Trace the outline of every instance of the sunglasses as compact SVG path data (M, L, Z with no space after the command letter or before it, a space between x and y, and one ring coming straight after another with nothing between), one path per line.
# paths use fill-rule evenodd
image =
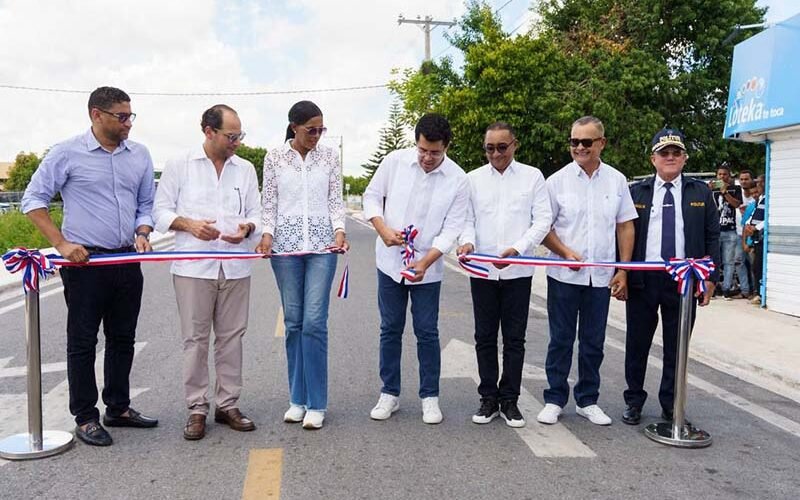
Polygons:
M136 117L136 113L115 113L104 110L100 108L94 108L101 112L115 117L121 123L126 123L129 119L132 123Z
M500 154L505 154L508 149L511 145L504 143L500 143L498 144L486 144L482 147L486 153L490 155L496 151Z
M667 158L671 156L677 158L681 157L686 153L682 150L676 149L670 149L666 150L660 150L655 153L662 158Z
M591 148L594 142L602 140L604 138L600 137L592 139L588 138L582 139L575 138L571 138L568 140L570 147L576 148L580 145L586 148Z
M228 142L232 144L238 141L243 141L246 136L246 132L234 133L222 133L219 129L215 129L216 132L220 133L227 138Z
M327 128L325 127L308 127L302 126L302 127L309 135L314 136L320 136L327 132Z

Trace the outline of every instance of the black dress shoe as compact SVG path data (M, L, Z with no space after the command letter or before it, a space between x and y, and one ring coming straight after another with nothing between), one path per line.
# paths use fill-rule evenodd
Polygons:
M159 420L143 415L132 408L128 408L128 416L122 416L114 417L110 416L106 413L103 418L103 422L106 426L113 427L124 427L147 428L157 427Z
M86 444L93 446L110 446L113 442L112 438L108 432L96 421L92 421L87 424L85 431L81 426L77 426L75 432L77 437Z
M641 407L632 406L628 406L623 413L622 418L622 422L629 425L637 425L640 423L642 410Z
M665 409L662 408L662 412L661 417L663 420L671 422L673 419L673 410L669 410Z

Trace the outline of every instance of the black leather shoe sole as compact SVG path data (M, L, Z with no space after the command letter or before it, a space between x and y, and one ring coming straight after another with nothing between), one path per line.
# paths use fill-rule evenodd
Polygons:
M80 426L76 426L75 433L76 437L88 445L95 446L109 446L113 444L113 439L107 431L98 425L98 426L94 428L92 432L83 431Z
M623 423L630 425L638 425L641 420L641 409L635 408L629 408L624 411L621 419Z
M158 426L158 420L142 416L137 414L135 417L111 417L107 415L104 415L103 422L104 425L110 427L122 427L145 428L152 428Z

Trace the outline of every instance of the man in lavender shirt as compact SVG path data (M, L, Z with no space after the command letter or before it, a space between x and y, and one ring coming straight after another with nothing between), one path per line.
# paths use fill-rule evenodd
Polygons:
M151 251L149 236L153 226L151 214L155 189L152 160L148 151L143 145L127 140L135 115L131 111L130 98L124 91L110 87L100 87L90 94L88 110L92 125L86 132L56 145L47 153L28 186L22 200L22 210L63 257L72 262L88 262L91 255ZM112 438L99 422L98 397L94 367L99 324L102 320L106 339L103 398L106 408L103 422L106 426L155 427L159 421L143 415L130 407L129 376L134 354L135 331L141 302L143 279L139 263L92 267L64 267L60 270L68 312L67 325L67 365L71 413L75 416L77 437L89 445L107 446L112 444ZM60 191L64 203L64 219L60 230L51 220L48 209L51 200Z

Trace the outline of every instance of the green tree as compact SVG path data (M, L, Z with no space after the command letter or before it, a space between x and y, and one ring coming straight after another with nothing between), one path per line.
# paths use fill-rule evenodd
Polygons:
M395 72L402 77L391 86L403 100L406 116L412 117L431 110L447 115L455 134L449 155L468 171L486 162L481 149L485 126L499 119L514 125L521 144L517 158L551 173L571 160L566 143L572 121L588 113L602 118L609 143L602 158L630 176L651 172L647 155L651 136L665 124L683 129L691 143L691 169L713 170L718 162L726 160L753 166L763 162L763 148L721 139L728 85L732 47L720 43L735 23L759 21L764 11L754 8L754 0L732 0L698 8L695 0L545 0L539 4L540 24L535 32L513 37L501 32L499 20L487 4L473 0L450 41L464 54L463 73L454 75L449 60L424 64L418 71Z
M29 183L32 176L40 164L41 160L35 153L26 153L20 152L15 159L14 165L9 172L9 178L5 185L6 191L24 191Z
M260 189L262 187L263 177L262 173L263 169L264 161L267 151L265 148L257 147L250 147L242 143L236 150L236 155L237 155L249 161L253 164L257 175L259 187Z
M400 102L396 99L391 106L387 125L380 130L380 135L378 148L367 163L361 166L367 171L365 175L366 179L371 179L381 162L387 155L393 151L409 147L411 144L407 138L407 131L402 118Z
M364 192L370 180L365 176L358 177L352 176L343 176L343 188L347 194L346 186L349 185L350 189L348 194L355 195L362 195Z

